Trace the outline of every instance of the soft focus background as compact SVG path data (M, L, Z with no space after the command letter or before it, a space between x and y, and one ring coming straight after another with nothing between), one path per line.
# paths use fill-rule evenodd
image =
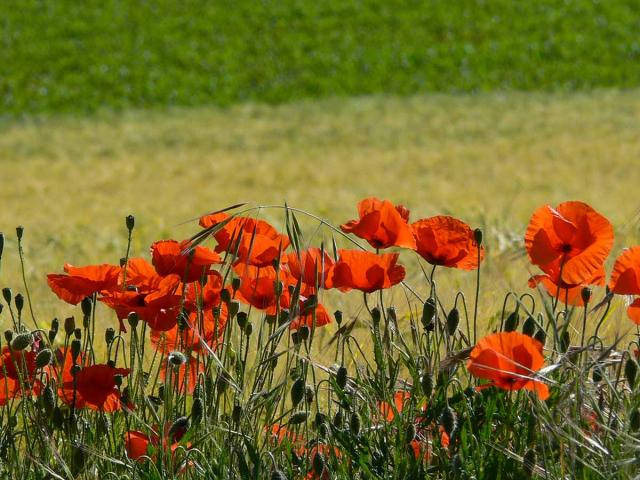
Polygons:
M485 230L488 250L481 313L487 319L499 309L506 288L526 292L530 270L522 253L522 236L532 210L543 204L575 199L588 202L612 221L618 237L614 253L638 242L640 164L640 13L636 0L444 1L158 1L36 1L0 2L0 230L8 237L0 270L0 285L23 291L15 234L17 224L25 227L26 277L32 289L35 313L44 322L76 312L49 293L44 274L61 271L64 261L78 265L118 261L126 249L125 215L134 213L137 223L132 254L145 256L150 242L163 238L184 238L196 232L198 215L242 201L257 205L289 205L312 212L338 225L356 216L356 201L370 194L407 205L414 219L441 213L451 214ZM472 297L474 274L453 272L441 276L442 288L461 287ZM265 208L262 215L282 227L283 211ZM323 230L312 239L330 241L331 231ZM423 282L418 275L410 280L419 287ZM405 251L402 261L416 261ZM315 222L304 224L313 233Z

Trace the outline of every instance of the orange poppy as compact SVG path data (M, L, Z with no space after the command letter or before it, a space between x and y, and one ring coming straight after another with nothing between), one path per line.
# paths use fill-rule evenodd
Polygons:
M59 390L59 396L66 403L78 409L88 408L105 412L111 412L121 409L120 392L115 383L115 375L127 376L131 370L122 368L115 368L105 364L99 364L81 367L74 377L72 373L73 362L71 355L67 352L64 359L61 384Z
M448 216L436 216L419 220L411 224L416 240L416 252L432 265L451 267L466 270L473 270L478 268L478 248L474 238L474 231L465 223L455 218ZM484 247L480 246L480 262L484 257Z
M532 374L541 369L545 360L542 354L543 345L535 339L521 333L513 331L514 332L502 332L486 336L480 340L471 352L467 367L470 373L476 377L490 380L490 383L479 387L484 388L492 385L507 390L514 390L525 389L535 392L542 401L549 397L549 389L545 384L532 378Z
M169 352L174 350L195 351L203 350L202 341L215 350L217 347L226 324L227 318L227 309L223 303L221 310L220 318L216 321L211 309L203 310L201 321L197 312L190 313L189 318L190 326L186 326L181 329L177 324L171 329L165 331L151 329L151 342L155 349L162 352Z
M145 457L149 455L149 447L156 448L160 446L160 435L154 431L149 435L139 431L130 430L124 433L125 441L125 448L128 456L131 460L142 461ZM167 423L162 439L162 446L165 450L171 442L171 452L174 452L179 447L179 443L186 432L186 429L180 429L174 432L170 435L169 430L171 425ZM192 444L188 443L185 447L190 448ZM149 458L155 459L155 454ZM160 430L155 425L155 430Z
M562 272L557 276L563 284L571 286L581 285L590 280L602 267L613 245L614 235L613 229L609 221L585 203L574 201L560 203L555 209L547 204L534 212L525 235L525 246L532 263L538 266L547 274L553 276L555 272Z
M206 283L202 285L198 282L193 282L185 285L177 290L177 294L184 292L184 306L187 311L194 312L200 310L207 310L220 304L221 297L220 297L223 285L223 279L220 273L214 271L208 275Z
M377 254L356 250L338 250L339 259L334 266L332 278L333 287L346 291L352 289L357 289L367 293L388 288L401 282L405 276L405 270L403 266L397 264L399 254Z
M82 267L75 267L69 264L65 264L64 267L65 274L51 274L47 275L48 284L51 289L59 298L68 303L76 305L86 297L102 291L117 289L121 271L121 267L107 264L86 266Z
M394 392L394 402L393 406L389 403L385 401L378 402L378 407L380 412L382 416L386 421L391 422L394 420L396 413L401 414L403 410L405 404L411 396L410 392L402 390Z
M281 234L268 222L248 217L230 217L225 212L205 216L200 219L200 225L207 229L227 220L225 225L213 235L218 244L215 250L219 253L228 252L232 254L237 253L237 261L259 267L272 265L274 260L289 246L290 242L288 236Z
M615 294L640 296L640 245L629 249L625 249L615 262L609 285L610 290ZM636 297L627 308L627 313L630 319L635 323L640 325L640 297Z
M276 270L272 267L256 267L251 265L237 264L234 268L235 272L239 275L241 281L240 287L236 293L236 298L242 302L264 311L269 315L273 315L277 312L278 301L281 308L288 308L290 300L287 286L290 279L281 268L276 275ZM277 282L281 283L282 288L280 294L276 290Z
M126 267L126 280L127 286L135 286L138 293L148 293L159 289L168 284L171 280L165 280L170 277L176 288L181 282L181 277L177 275L169 276L163 276L159 275L153 266L143 258L132 258L128 260ZM123 271L123 277L122 284L124 279L124 268Z
M11 351L9 347L4 346L0 358L0 406L5 405L9 399L19 397L24 394L29 395L33 389L37 395L41 386L41 382L35 378L36 370L35 358L37 354L32 351ZM19 379L22 379L22 387Z
M559 275L555 274L553 276L545 274L532 276L528 282L529 288L535 288L541 284L550 296L555 298L557 296L559 300L569 305L580 306L584 306L584 302L582 298L582 291L585 286L594 285L605 285L605 274L604 267L601 267L592 278L580 285L566 285L561 282L558 287L558 279Z
M174 240L165 240L153 243L151 247L152 258L152 262L159 275L164 276L173 274L177 275L186 283L197 281L209 272L211 265L221 263L221 258L217 253L203 246L197 246L188 253L184 253L190 246L189 240L178 242Z
M335 262L327 252L323 252L320 248L313 247L298 253L293 251L287 254L285 263L293 279L302 281L302 291L307 296L316 292L317 288L322 288L326 289L331 288L331 275Z
M305 301L301 299L300 306L300 313L298 317L292 321L288 328L295 330L299 329L301 326L305 325L311 328L316 327L316 328L324 326L331 323L331 318L324 306L321 304L317 304L313 301L313 306L309 307L307 306Z
M379 249L395 246L414 249L416 244L411 228L408 223L409 211L401 205L395 206L388 200L380 200L374 197L364 199L358 203L359 219L350 221L340 226L345 233L352 233L365 240L374 248Z

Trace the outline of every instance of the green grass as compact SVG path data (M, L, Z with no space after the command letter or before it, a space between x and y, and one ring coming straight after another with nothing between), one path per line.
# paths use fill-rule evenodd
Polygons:
M126 249L125 215L136 214L133 255L147 255L150 243L160 238L185 238L197 230L196 222L182 223L202 214L243 200L265 205L285 203L320 215L336 225L355 217L357 200L372 194L408 205L414 219L442 213L451 214L485 230L489 258L483 271L486 287L481 308L482 318L488 318L501 308L504 290L527 291L528 265L521 255L523 234L530 215L539 205L573 199L585 200L609 218L616 228L616 252L639 241L637 215L640 205L636 191L640 181L640 91L601 91L590 94L526 94L522 93L451 96L374 97L299 103L274 107L247 105L225 109L205 108L159 112L131 111L122 115L108 114L86 119L58 118L5 123L0 136L0 230L7 234L0 284L21 292L14 228L24 224L28 279L33 289L36 314L46 322L55 315L61 318L76 311L59 302L45 284L45 273L60 271L65 261L78 265L118 261ZM443 276L442 296L449 285L473 293L474 276L462 271ZM269 209L263 215L282 228L283 212ZM411 262L411 256L405 252L401 262ZM629 325L622 314L620 328ZM103 321L113 323L111 314ZM304 222L310 230L315 223Z
M11 2L0 2L0 116L13 116L27 113L82 112L110 109L212 104L225 105L243 101L282 102L326 96L349 96L384 92L403 95L418 92L457 92L505 90L568 90L598 87L634 87L640 77L637 1L543 0L533 2L505 0L419 1L380 0L352 1L211 2L189 1L126 2L111 0L79 2L67 0L48 2L24 0L17 6Z

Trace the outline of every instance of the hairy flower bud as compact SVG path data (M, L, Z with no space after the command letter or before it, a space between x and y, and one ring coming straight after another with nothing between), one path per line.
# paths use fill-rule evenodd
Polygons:
M299 404L302 400L304 396L305 390L305 382L303 378L298 378L293 384L290 393L291 399L294 407Z
M15 351L21 351L25 349L30 346L33 342L33 337L30 332L27 332L16 335L11 342L11 349Z
M43 368L51 363L53 356L51 349L42 349L37 355L35 360L35 364L37 368Z
M135 218L134 216L130 214L131 215L126 216L125 220L125 224L128 231L130 232L134 229L135 225Z

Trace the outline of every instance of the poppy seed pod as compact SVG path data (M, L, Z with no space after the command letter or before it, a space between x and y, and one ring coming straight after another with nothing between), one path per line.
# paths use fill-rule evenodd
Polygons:
M434 323L436 311L436 304L434 298L430 298L425 301L423 308L421 322L426 331L434 330L432 327Z
M338 369L336 373L336 383L340 389L344 389L347 383L348 377L348 372L345 366L343 365L338 368Z
M308 412L302 411L293 414L290 418L288 423L291 425L297 425L305 422L309 416Z
M168 356L168 360L169 364L175 367L178 367L185 364L187 360L186 356L181 352L177 351L171 351Z
M508 316L504 323L504 326L503 331L507 332L511 332L516 330L518 326L519 322L519 316L516 310Z
M199 424L202 419L204 415L204 403L201 397L194 398L191 410L191 419L195 425Z
M480 228L476 228L474 231L474 240L477 246L481 246L483 242L483 232Z
M593 370L592 375L592 379L594 383L600 383L603 379L603 373L601 367L598 365L596 365Z
M51 349L42 349L37 355L35 361L36 368L42 368L50 364L52 360L53 356Z
M81 308L82 312L85 317L89 317L91 315L93 303L91 297L85 297L81 302Z
M452 432L453 432L457 425L457 417L454 410L451 407L447 405L444 409L441 415L440 419L440 423L443 427L447 435L451 436Z
M130 232L134 229L135 225L135 218L134 216L130 214L131 215L126 216L125 220L125 224L128 231Z
M13 339L14 333L12 330L5 330L4 335L4 337L7 343L11 343L12 339Z
M625 364L624 369L624 374L628 384L631 389L633 390L635 386L638 368L638 366L635 360L631 358L628 358Z
M2 294L5 301L8 305L10 305L12 298L12 292L11 288L7 287L6 287L2 289Z
M15 295L14 301L18 314L20 314L24 306L24 298L22 294L19 293Z
M236 314L236 319L237 323L241 330L244 330L247 324L248 320L248 316L246 312L238 312L237 316Z
M305 390L305 382L303 378L298 378L293 384L290 393L292 404L295 408L302 400L304 396Z
M353 412L350 418L349 424L349 428L352 435L357 437L359 434L361 427L361 420L360 416L357 412Z
M534 318L532 316L528 316L524 322L523 325L522 329L522 333L530 337L533 337L534 333L535 333L536 325Z
M460 317L459 310L454 307L447 316L447 323L446 321L447 328L447 332L450 337L454 335L458 327L460 321Z
M64 322L64 326L65 334L70 337L73 333L75 329L75 320L73 316L69 317L67 317Z
M30 332L27 332L16 335L11 342L11 349L15 351L21 351L25 349L33 343L33 337Z

